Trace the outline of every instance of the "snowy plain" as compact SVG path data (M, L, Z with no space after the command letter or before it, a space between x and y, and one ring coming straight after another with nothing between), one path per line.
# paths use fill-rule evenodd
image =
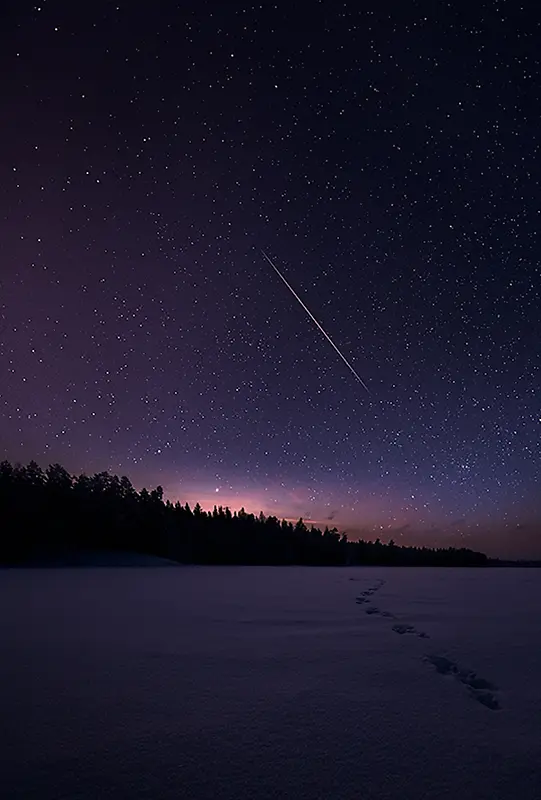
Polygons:
M1 797L32 800L92 800L96 798L197 799L338 798L364 800L541 798L541 569L521 569L150 567L77 567L0 570Z

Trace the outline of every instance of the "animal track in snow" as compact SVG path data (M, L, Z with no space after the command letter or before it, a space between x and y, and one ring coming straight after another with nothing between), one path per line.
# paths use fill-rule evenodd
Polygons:
M393 626L393 631L400 634L413 633L415 629L414 630L414 626L405 624L397 624Z
M395 624L392 629L397 633L402 634L411 634L423 638L430 638L425 632L419 631L412 625L404 624ZM361 592L356 599L356 603L360 605L368 603L370 597L384 585L385 581L379 581L377 584ZM395 615L388 611L382 610L374 606L370 606L364 610L367 615L378 615L390 619L396 619Z
M361 605L368 603L370 597L384 585L385 581L382 580L373 586L361 592L356 598L356 604ZM378 615L386 618L395 619L394 615L390 612L378 608L374 606L369 606L365 611L366 614L371 615Z
M424 632L418 630L412 625L399 623L392 626L393 631L401 635L407 634L412 635L418 636L420 638L430 638L429 635Z
M370 606L369 608L365 609L365 613L371 615L375 614L387 618L394 618L394 615L387 611L383 610L383 611L376 607Z
M469 691L471 696L483 705L491 710L499 710L501 707L497 694L498 688L488 680L480 677L472 670L459 667L456 663L445 657L436 655L429 655L424 659L429 663L433 665L438 673L445 676L449 675L466 686Z
M384 585L384 581L380 581L379 583L367 589L362 591L356 598L356 603L360 605L364 603L368 602L368 598Z
M427 655L424 660L434 666L439 674L452 677L467 687L470 694L473 698L490 710L501 710L501 705L498 696L498 687L487 680L478 676L473 670L463 668L446 657L437 655ZM392 626L392 630L399 635L411 635L425 639L431 638L426 632L417 630L414 625L397 622ZM360 605L368 603L370 597L384 585L385 581L379 581L377 584L361 592L356 598L356 603ZM397 619L391 612L381 610L375 606L369 605L365 610L366 614L371 616L376 615L392 619Z

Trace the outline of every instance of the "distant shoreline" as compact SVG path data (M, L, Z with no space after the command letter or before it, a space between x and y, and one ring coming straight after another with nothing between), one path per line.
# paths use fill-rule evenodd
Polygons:
M314 565L292 564L288 565L274 564L208 564L196 562L183 562L132 551L98 550L83 549L60 552L40 553L28 558L12 562L0 562L0 568L24 569L93 567L100 568L129 567L172 567L225 566L254 568L252 567L317 566L324 569L328 565ZM525 560L489 559L486 564L461 566L441 565L441 569L463 569L468 567L473 569L500 568L541 568L541 561ZM340 568L349 568L353 569L364 568L395 567L400 568L421 568L433 566L420 564L382 564L352 564L334 565Z
M183 566L178 562L173 560L131 551L95 550L80 549L82 550L60 551L38 554L12 562L1 562L0 567L7 568L55 568L100 567L108 568L113 567L172 567Z

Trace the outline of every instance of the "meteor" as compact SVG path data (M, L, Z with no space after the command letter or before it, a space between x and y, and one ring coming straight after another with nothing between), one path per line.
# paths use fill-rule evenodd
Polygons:
M339 349L314 316L302 300L276 266L268 255L264 251L260 251L262 255L268 262L299 303L309 316L313 322L331 345L349 369L356 379L369 394L370 392L369 388Z

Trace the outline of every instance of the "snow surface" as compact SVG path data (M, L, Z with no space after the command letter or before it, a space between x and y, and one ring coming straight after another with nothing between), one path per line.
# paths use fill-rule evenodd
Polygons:
M55 553L44 552L28 559L19 566L38 567L95 567L166 566L179 566L178 562L156 556L129 551L88 550L78 548L73 550L66 549Z
M500 800L541 798L541 571L536 569L268 568L181 567L172 569L146 567L77 568L0 570L1 795L12 800L94 800L98 798L251 798L307 798Z

